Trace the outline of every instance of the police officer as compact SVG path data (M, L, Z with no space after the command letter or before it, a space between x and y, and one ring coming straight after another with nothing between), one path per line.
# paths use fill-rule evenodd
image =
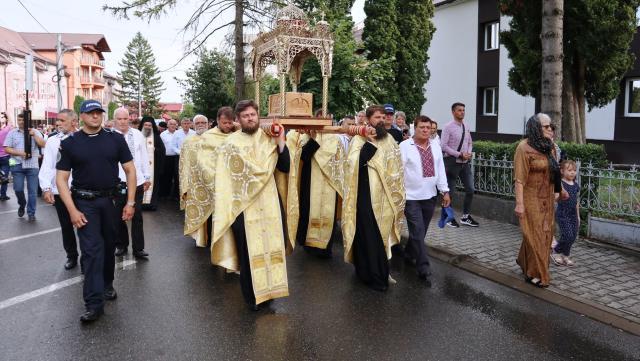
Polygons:
M114 253L116 234L116 210L114 202L119 182L117 163L121 163L127 178L128 193L127 202L122 212L122 219L126 221L132 219L135 204L136 174L132 156L125 140L121 135L105 130L101 127L104 110L99 102L94 100L85 100L80 107L80 117L84 125L82 129L61 142L60 151L61 158L57 163L56 183L61 198L69 213L72 224L77 228L82 256L81 261L84 272L83 296L86 310L80 317L81 322L91 322L96 320L103 314L104 300L116 300L117 294L113 286L115 259ZM70 191L67 181L73 170L72 186Z

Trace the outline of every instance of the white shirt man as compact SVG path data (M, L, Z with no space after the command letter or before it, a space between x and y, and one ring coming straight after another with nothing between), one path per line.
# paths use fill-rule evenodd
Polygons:
M176 151L175 143L175 139L178 134L178 131L174 128L172 132L170 128L166 129L168 130L161 132L160 136L165 146L166 154L166 156L175 156L179 154Z
M131 222L131 235L133 255L137 258L146 258L150 255L144 251L144 242L142 208L142 200L144 193L150 185L150 180L151 176L145 139L140 131L129 126L129 114L127 110L123 108L118 108L114 113L115 123L113 131L122 134L127 144L132 156L136 172L136 182L135 201L133 205L135 210ZM119 216L118 221L115 256L123 256L127 251L129 243L129 234L126 222L121 220ZM118 216L127 203L126 195L126 191L122 190L120 196L116 198L116 205ZM119 169L119 177L122 184L126 182L126 173L120 164Z
M404 182L406 194L405 214L409 231L409 240L405 249L405 256L415 261L418 277L430 284L428 277L431 273L426 246L424 242L428 227L435 208L438 192L443 193L443 208L450 204L449 191L443 159L442 151L439 145L430 141L431 127L431 120L425 116L420 116L415 121L415 132L414 136L400 143L400 150L404 171Z
M196 135L196 131L190 128L191 124L191 119L186 118L181 121L181 129L176 130L176 133L173 140L174 147L174 151L179 155L184 141L188 136Z
M144 137L138 129L133 128L129 128L127 132L123 133L114 127L113 131L122 134L127 142L127 143L132 151L132 144L133 148L132 154L136 171L137 186L143 185L145 183L150 181L150 174L148 154ZM119 168L119 175L121 182L126 182L126 176L121 166Z
M42 162L38 176L40 188L42 189L44 201L55 206L58 218L61 228L63 244L67 257L64 269L69 270L77 266L78 253L76 235L68 211L60 197L56 183L56 164L60 156L59 151L61 141L72 135L77 129L78 119L77 115L73 110L67 109L63 109L58 114L56 122L58 133L52 136L48 137L43 152L43 157ZM71 187L72 178L70 174L68 183Z

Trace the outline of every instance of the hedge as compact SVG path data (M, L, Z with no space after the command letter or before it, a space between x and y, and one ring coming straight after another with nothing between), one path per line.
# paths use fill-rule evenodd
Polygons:
M603 145L593 144L580 144L564 142L557 143L568 159L579 160L584 164L591 162L597 167L606 166L608 162L606 152ZM489 141L473 141L473 149L476 154L482 154L483 158L488 158L493 156L497 159L501 159L506 156L507 160L512 160L519 141L512 143L505 143Z

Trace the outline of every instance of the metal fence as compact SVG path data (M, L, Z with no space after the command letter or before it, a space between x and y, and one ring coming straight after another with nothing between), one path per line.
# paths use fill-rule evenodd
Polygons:
M640 179L638 165L617 165L611 164L606 168L599 168L590 163L583 165L577 162L578 170L577 181L581 186L580 203L582 208L602 216L607 215L611 218L628 217L640 217ZM474 184L476 192L493 196L514 199L514 161L505 157L498 159L493 156L486 158L481 154L476 154L471 163L474 176ZM462 184L458 178L457 188L463 189Z

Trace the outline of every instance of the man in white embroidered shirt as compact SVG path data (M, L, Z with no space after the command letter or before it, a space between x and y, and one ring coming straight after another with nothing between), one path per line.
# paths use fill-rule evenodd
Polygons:
M450 203L449 190L440 146L431 141L431 119L425 116L418 116L414 121L415 135L411 138L407 139L400 144L400 151L404 169L404 180L406 195L405 214L409 231L409 239L404 252L405 256L411 263L415 262L418 277L430 285L429 277L431 273L425 241L425 237L434 211L439 191L443 195L442 206L447 207Z
M133 255L137 258L146 258L150 255L143 249L145 245L144 240L142 210L142 200L144 193L151 185L149 163L147 151L144 137L140 131L129 126L130 120L128 110L124 108L117 108L114 113L114 131L123 135L126 142L133 157L136 173L137 185L135 195L134 214L131 220L131 235ZM118 235L115 243L116 247L115 255L119 257L124 255L127 251L129 243L129 234L126 222L118 217ZM126 194L126 176L124 170L120 166L119 173L119 177L121 181L121 191L119 197L116 198L116 214L121 214L122 210L127 203Z
M78 251L75 231L67 209L60 197L56 184L56 165L59 155L60 142L77 131L78 121L78 116L73 110L67 109L63 109L58 113L56 124L58 132L54 135L49 137L46 142L43 153L43 158L38 177L40 187L43 192L43 197L44 201L55 206L62 233L63 245L67 258L64 268L69 271L77 266ZM72 180L70 175L69 180L69 186Z

